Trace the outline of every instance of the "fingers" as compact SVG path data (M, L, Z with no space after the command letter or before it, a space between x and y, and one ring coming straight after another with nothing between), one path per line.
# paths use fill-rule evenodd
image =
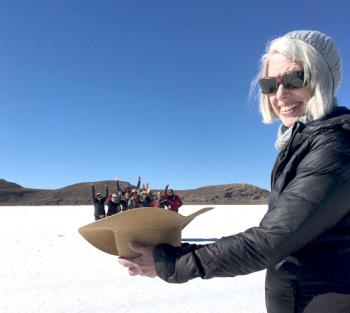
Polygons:
M157 276L154 268L149 268L148 270L144 270L138 273L138 275L147 277L152 278L156 277Z
M153 278L157 276L156 274L155 267L151 265L149 266L143 266L126 259L120 258L119 257L118 261L120 264L127 268L128 268L128 272L130 276L134 276L138 275Z
M132 267L133 268L129 268L128 271L128 272L130 276L135 276L139 274L139 272L136 268Z
M136 263L130 260L122 258L118 258L118 262L125 267L129 268L133 268L139 265L139 264Z
M156 277L156 273L154 268L152 267L131 267L127 269L130 276L136 276L136 275L149 277L153 278Z
M139 275L142 276L152 277L152 278L157 276L156 273L155 266L153 258L153 247L147 246L142 245L136 242L129 242L129 246L131 250L132 250L138 254L140 254L140 256L131 259L121 258L123 257L118 258L118 262L123 266L127 268L130 275L133 276Z

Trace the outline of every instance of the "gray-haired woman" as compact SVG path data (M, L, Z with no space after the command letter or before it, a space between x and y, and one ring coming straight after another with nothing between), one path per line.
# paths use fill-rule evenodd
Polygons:
M159 276L167 282L182 283L196 277L207 278L240 275L266 269L266 304L268 313L279 313L324 312L331 313L350 312L350 110L338 106L335 96L341 81L342 73L341 58L331 38L318 31L294 31L272 41L262 58L261 69L257 81L260 86L260 108L265 124L279 118L282 122L275 145L280 151L273 169L271 179L271 193L268 210L258 227L254 227L242 233L223 238L212 244L202 246L174 247L164 244L154 247L145 247L134 243L132 247L143 255L132 260L119 259L120 263L128 268L131 275Z

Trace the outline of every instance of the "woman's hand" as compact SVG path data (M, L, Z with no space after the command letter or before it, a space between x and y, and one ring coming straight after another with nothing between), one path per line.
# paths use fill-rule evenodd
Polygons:
M153 248L155 247L145 246L141 245L135 242L130 242L129 245L130 249L142 255L131 259L119 258L118 261L120 264L128 268L128 271L131 276L137 276L135 275L145 276L153 278L157 276L154 263L153 256Z

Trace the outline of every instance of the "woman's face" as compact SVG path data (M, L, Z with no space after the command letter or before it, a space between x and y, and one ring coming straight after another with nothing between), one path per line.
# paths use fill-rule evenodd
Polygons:
M298 121L300 117L304 115L307 101L311 98L312 94L311 90L307 85L298 89L287 89L280 83L277 90L275 93L268 94L269 100L273 110L276 115L286 127L290 127L294 125L294 123ZM269 57L268 64L268 77L280 77L285 74L291 72L303 70L301 65L292 61L283 55L279 54L274 54Z

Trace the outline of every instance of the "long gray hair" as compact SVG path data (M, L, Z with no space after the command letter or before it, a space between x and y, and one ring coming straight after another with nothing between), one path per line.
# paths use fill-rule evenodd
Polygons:
M282 54L292 61L301 65L304 71L304 78L313 95L309 100L307 104L306 114L312 117L313 120L320 118L330 112L337 104L335 96L336 91L333 85L333 79L332 74L326 62L323 58L312 46L301 40L284 37L280 37L270 42L267 46L266 52L262 57L260 61L260 69L256 77L251 86L251 94L258 89L259 95L259 106L263 119L263 123L269 124L278 118L274 113L270 103L268 95L262 94L258 88L258 80L263 77L267 77L268 69L269 57L274 54Z

